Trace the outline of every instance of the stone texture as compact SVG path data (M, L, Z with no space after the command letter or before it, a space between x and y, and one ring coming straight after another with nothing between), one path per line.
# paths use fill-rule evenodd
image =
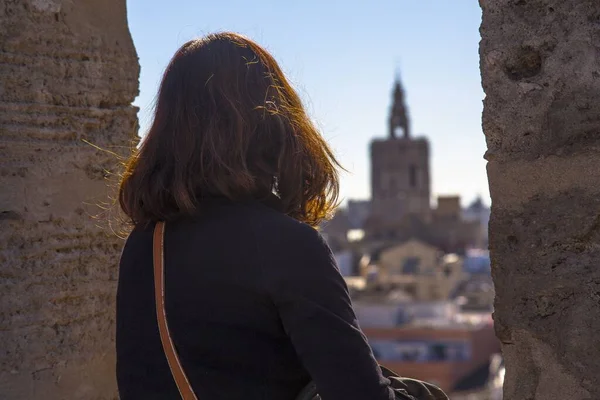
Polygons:
M119 166L118 155L124 155L137 140L137 110L130 105L138 91L139 65L127 25L125 0L0 0L0 294L0 399L116 399L114 368L114 304L118 257L123 243L108 227L110 213L102 213L98 206L107 204Z
M496 291L495 312L496 333L502 342L506 365L505 400L562 399L577 400L600 399L600 270L597 266L600 259L600 84L600 3L596 0L479 0L483 10L480 51L482 80L485 93L483 127L487 142L488 173L493 204L490 225L490 246Z

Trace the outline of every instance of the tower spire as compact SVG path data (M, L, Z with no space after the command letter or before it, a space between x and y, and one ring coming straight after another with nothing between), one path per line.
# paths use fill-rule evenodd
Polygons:
M400 63L398 62L396 63L395 74L395 83L400 82L401 82L401 74Z
M390 132L389 133L391 138L395 138L398 130L402 130L403 136L405 138L410 138L410 126L407 107L405 102L404 91L400 78L400 73L397 67L396 74L393 95L393 101L389 121Z

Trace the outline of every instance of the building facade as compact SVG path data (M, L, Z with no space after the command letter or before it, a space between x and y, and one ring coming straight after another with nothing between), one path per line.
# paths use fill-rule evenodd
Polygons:
M490 359L499 352L500 346L495 336L492 323L475 326L450 326L442 328L401 327L379 328L364 327L364 331L378 360L381 364L406 376L430 382L436 384L446 392L452 395L457 384L479 369L484 368L489 369Z

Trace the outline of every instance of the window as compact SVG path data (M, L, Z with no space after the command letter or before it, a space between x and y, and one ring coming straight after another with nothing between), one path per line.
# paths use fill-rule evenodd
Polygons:
M420 259L416 257L407 257L404 261L402 268L402 273L405 274L415 274L418 272L418 268L420 263Z
M397 138L401 138L405 136L405 134L404 129L400 126L395 126L393 129L394 136Z
M446 347L444 344L435 344L431 346L430 351L430 360L435 361L443 361L447 360L447 356Z
M445 276L446 277L450 277L450 276L452 273L452 268L451 270L450 266L445 266L443 270L443 272Z
M409 184L410 188L417 188L417 168L414 164L410 164L412 165L409 165Z

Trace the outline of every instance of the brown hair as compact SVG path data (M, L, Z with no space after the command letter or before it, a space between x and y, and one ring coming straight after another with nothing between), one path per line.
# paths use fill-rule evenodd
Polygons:
M271 55L256 43L236 33L218 33L185 43L175 54L164 73L158 94L153 122L141 146L129 159L120 185L119 200L122 209L133 223L172 219L197 213L203 197L212 195L223 196L233 200L248 198L265 199L274 193L280 200L282 210L292 217L315 227L335 209L338 193L338 163L329 147L307 115L298 96Z

